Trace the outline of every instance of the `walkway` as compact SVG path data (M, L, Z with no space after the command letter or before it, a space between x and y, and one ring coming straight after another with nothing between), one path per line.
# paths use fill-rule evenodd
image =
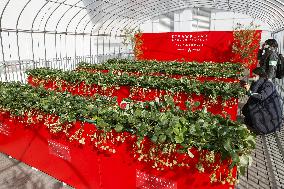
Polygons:
M9 158L7 155L0 153L0 189L72 189L72 188L68 186L64 186L61 182L53 178L46 174L31 167L12 158Z

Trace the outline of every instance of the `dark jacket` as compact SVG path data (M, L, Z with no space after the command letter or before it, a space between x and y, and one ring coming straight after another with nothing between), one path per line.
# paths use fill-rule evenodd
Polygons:
M266 48L266 49L258 51L258 58L260 66L260 67L264 68L268 76L268 78L272 79L276 77L276 72L277 64L273 65L273 62L278 62L278 53L277 53L275 48ZM264 52L263 55L260 53Z
M264 67L262 68L266 69L266 67L268 64L269 58L272 52L268 49L270 48L266 48L264 49L259 49L258 52L257 57L259 61L260 67Z
M282 124L282 108L280 100L280 96L276 90L275 85L270 81L261 77L260 79L251 85L251 94L247 102L243 107L242 112L245 117L245 122L249 128L250 128L254 131L259 134L266 134L271 133L277 130L279 130Z

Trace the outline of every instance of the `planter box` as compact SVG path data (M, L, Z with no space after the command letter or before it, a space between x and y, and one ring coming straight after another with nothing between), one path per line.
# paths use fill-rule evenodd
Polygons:
M87 85L83 82L78 85L74 86L66 82L58 86L55 81L45 80L41 80L41 82L34 82L34 78L30 75L27 80L30 85L37 87L42 83L45 88L54 90L59 91L68 91L74 95L89 96L93 96L96 94L113 97L117 97L117 102L120 104L123 99L127 98L131 99L135 101L154 101L155 98L167 95L169 92L165 90L157 89L148 89L140 87L129 86L107 87L103 90L101 86L95 84L91 85ZM225 117L229 115L232 120L236 120L237 116L238 104L238 99L234 98L231 98L225 101L226 102L225 106L221 96L218 97L216 102L210 102L209 98L202 94L198 95L194 94L188 94L184 92L177 92L179 93L170 94L174 95L174 100L179 107L184 110L186 109L185 101L199 102L200 104L196 109L201 109L204 107L206 107L208 111L216 115L221 115Z
M5 114L0 114L0 151L9 155L54 177L78 189L134 189L138 188L143 189L198 189L203 188L222 189L235 187L228 184L215 183L210 184L210 173L199 173L196 168L174 168L173 170L159 171L150 167L145 163L136 161L131 155L129 145L125 142L117 147L117 153L111 154L102 153L87 143L84 145L74 142L67 141L66 136L58 134L51 134L43 124L28 126L19 122ZM225 170L228 165L226 162L221 167Z

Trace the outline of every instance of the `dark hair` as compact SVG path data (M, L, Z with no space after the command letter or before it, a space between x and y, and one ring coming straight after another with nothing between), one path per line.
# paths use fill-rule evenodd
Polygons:
M269 45L271 47L278 48L278 44L276 40L274 39L269 39L264 42Z
M268 77L266 72L265 71L262 67L258 67L256 68L251 72L258 75L261 77L267 78Z

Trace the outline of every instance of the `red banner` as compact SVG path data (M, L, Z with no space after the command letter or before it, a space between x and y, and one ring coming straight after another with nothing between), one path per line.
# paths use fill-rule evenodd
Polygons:
M139 59L151 60L168 61L173 61L175 60L180 61L215 62L221 63L224 62L241 62L246 63L240 57L232 52L232 46L234 42L234 38L233 31L204 31L200 32L179 32L157 33L143 33L141 36L142 45L138 48L142 51L138 56ZM251 42L254 44L259 44L261 31L257 30L256 33L257 38ZM250 70L251 69L255 68L257 63L257 48L254 53L255 55L255 59L254 63L250 66Z
M233 36L233 32L225 31L205 31L203 32L180 32L158 33L144 33L141 37L143 41L142 47L143 53L141 57L143 59L153 60L153 59L165 61L179 60L203 62L204 61L223 62L230 61L233 55L232 50Z

